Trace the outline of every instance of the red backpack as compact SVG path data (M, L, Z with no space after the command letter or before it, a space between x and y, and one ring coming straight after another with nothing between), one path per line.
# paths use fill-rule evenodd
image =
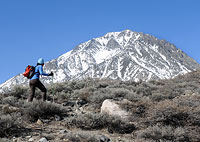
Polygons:
M26 68L24 73L22 74L29 79L31 79L35 73L35 67L30 65L29 64Z

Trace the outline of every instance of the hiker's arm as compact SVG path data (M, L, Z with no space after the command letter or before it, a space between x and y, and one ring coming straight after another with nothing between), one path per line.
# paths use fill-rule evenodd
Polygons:
M42 65L39 69L40 76L41 75L48 76L49 74L43 72L43 70Z

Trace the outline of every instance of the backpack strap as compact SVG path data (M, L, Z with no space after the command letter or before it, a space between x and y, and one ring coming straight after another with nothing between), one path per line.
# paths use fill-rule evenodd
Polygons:
M40 71L36 72L33 74L39 73L39 72ZM36 67L39 65L36 65L35 68L36 70Z

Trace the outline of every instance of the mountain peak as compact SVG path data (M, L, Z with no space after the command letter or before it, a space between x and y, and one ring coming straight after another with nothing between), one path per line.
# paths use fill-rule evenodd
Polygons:
M172 78L180 74L183 74L200 68L200 65L193 59L189 57L183 52L172 44L166 41L157 39L156 37L147 34L143 34L129 30L125 30L120 32L110 32L101 37L95 38L92 39L79 45L74 49L69 52L62 55L56 59L50 61L45 64L44 69L47 72L53 71L55 76L54 77L54 82L61 82L69 80L76 80L88 78L105 78L127 80L144 80L146 81L154 79L165 79ZM21 84L28 84L28 80L21 75L19 75L12 78L0 86L0 89L10 88L13 86ZM42 81L47 84L52 81L47 78L42 78Z
M115 38L119 36L124 36L128 34L130 36L132 34L137 33L130 30L126 29L128 30L124 30L119 32L111 32L107 33L104 37L111 37Z

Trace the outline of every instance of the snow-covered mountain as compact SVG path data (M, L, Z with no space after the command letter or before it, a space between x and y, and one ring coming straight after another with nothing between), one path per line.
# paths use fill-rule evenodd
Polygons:
M106 78L126 80L145 80L147 81L153 79L165 79L174 77L180 74L183 74L200 68L200 65L194 60L178 49L172 44L164 40L160 40L153 36L152 35L135 32L130 30L126 30L121 32L114 32L108 33L101 37L92 39L86 42L79 45L72 50L64 54L57 58L45 63L44 71L47 72L53 71L55 75L52 82L61 82L69 80L74 80L88 78ZM21 84L23 85L28 83L28 80L20 74L0 85L0 90L8 88L12 86ZM43 77L42 81L45 83L51 83L52 79L49 77Z

